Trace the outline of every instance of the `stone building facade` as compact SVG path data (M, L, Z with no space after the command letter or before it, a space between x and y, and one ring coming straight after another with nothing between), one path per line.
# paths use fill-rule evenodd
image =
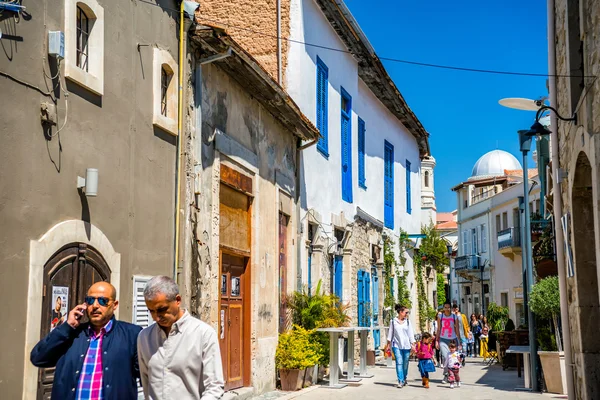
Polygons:
M553 104L563 118L577 114L577 122L558 121L559 166L564 179L555 175L554 181L560 181L563 205L561 212L567 229L565 259L571 340L572 360L565 361L574 363L575 399L594 399L600 397L600 343L597 339L596 325L590 322L600 320L600 301L598 260L600 260L600 217L598 204L600 197L599 175L600 171L600 141L597 136L600 131L600 82L597 78L600 72L600 3L593 0L555 0L555 37L548 39L556 42L556 82L557 104Z

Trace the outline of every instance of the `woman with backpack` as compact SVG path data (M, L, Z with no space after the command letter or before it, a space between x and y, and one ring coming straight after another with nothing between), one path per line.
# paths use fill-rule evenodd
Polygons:
M397 387L401 388L407 384L407 378L410 354L415 351L415 334L408 318L408 311L407 307L398 304L394 307L398 314L390 323L388 335L388 341L385 350L387 354L391 350L393 351L396 363L396 369L398 382Z
M459 343L459 350L462 350L461 341L461 334L458 319L456 315L452 311L450 302L446 302L443 308L443 312L438 314L437 319L438 327L436 348L441 349L442 360L442 364L446 366L446 360L450 351L449 346L452 341ZM444 377L441 384L444 384L448 382L448 371L447 367L444 367Z
M475 313L474 315L474 312L471 316L470 322L471 330L474 336L473 354L472 357L475 357L476 353L478 356L480 352L480 338L482 331L481 323L479 321Z

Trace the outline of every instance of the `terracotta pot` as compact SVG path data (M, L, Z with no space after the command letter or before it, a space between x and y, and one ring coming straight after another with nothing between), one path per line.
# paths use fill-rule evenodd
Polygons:
M550 259L544 259L536 264L535 268L538 276L541 279L543 279L550 276L554 276L558 274L557 264L554 260Z
M375 366L376 359L375 354L375 350L367 350L367 365L370 366Z
M282 391L296 391L301 389L304 381L305 369L292 369L288 370L280 369L279 371L281 386Z
M546 388L549 393L566 394L566 384L565 361L563 352L538 351L543 371Z

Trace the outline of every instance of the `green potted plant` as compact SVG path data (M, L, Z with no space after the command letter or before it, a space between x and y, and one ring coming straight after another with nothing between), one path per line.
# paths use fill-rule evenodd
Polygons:
M491 330L489 340L489 344L495 344L497 352L500 358L500 343L498 343L499 337L500 332L504 331L507 323L509 319L509 311L508 307L500 306L493 302L488 304L487 313L488 322Z
M533 286L529 301L529 306L532 312L542 321L551 321L551 324L538 326L538 340L540 347L538 353L541 363L547 390L551 393L565 394L566 390L566 382L564 354L562 350L562 344L558 327L558 318L560 311L560 298L558 277L552 276L541 280ZM553 336L550 327L552 325L554 332Z
M293 329L285 333L280 334L275 357L276 368L278 369L281 383L281 387L283 391L295 391L301 389L305 380L305 372L307 368L317 365L319 358L319 350L317 345L310 341L310 332L300 326L294 325Z

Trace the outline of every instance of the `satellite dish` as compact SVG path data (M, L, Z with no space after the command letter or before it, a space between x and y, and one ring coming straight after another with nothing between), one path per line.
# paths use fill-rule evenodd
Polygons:
M535 100L523 98L506 98L499 100L499 104L505 107L522 110L533 111L538 111L540 107L544 106L544 100Z

